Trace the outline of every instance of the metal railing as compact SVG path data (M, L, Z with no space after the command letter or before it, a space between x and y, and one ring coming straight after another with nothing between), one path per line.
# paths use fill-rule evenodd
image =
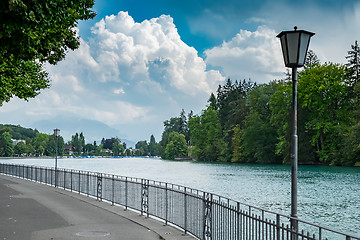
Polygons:
M273 240L298 239L313 240L332 239L343 239L348 240L360 238L346 234L297 219L299 232L294 232L290 227L291 217L238 202L210 193L178 185L151 180L98 173L72 170L48 168L22 165L0 164L0 173L34 181L65 189L96 198L100 201L107 201L114 205L119 205L127 209L135 210L148 217L154 217L168 224L174 225L197 238L207 240L243 240L252 239L256 240L265 239Z

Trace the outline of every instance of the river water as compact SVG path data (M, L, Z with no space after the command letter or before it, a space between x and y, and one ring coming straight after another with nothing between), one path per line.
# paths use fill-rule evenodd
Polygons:
M280 213L290 215L291 166L275 165L225 164L191 162L183 161L171 161L152 158L99 158L69 159L58 159L58 167L63 168L105 173L133 177L143 178L172 183L217 194L230 199ZM300 219L311 222L356 236L360 236L360 168L311 166L299 166L298 173L298 215ZM55 159L0 159L0 163L9 163L53 167Z

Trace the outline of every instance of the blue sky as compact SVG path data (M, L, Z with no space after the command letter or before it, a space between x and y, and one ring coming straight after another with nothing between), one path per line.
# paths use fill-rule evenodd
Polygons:
M54 66L46 65L52 82L51 88L45 90L37 97L27 102L15 98L0 108L2 123L19 124L51 133L52 129L61 126L61 132L67 141L75 131L83 131L88 142L104 137L114 136L135 141L149 139L152 133L159 142L163 128L163 121L178 115L183 108L188 113L191 109L198 115L205 107L210 94L229 77L234 80L250 79L259 83L265 83L275 79L283 78L286 70L283 63L279 41L276 36L280 31L293 29L295 25L300 29L311 31L317 33L312 39L310 45L322 62L330 61L345 64L345 55L355 40L360 40L360 2L352 0L305 0L301 1L235 0L224 1L212 0L203 1L187 0L180 1L170 0L134 0L122 1L100 0L95 3L94 9L98 15L93 19L79 24L78 29L81 40L81 47L73 52L69 52L66 59ZM108 131L104 135L99 124L91 125L90 121L104 124Z

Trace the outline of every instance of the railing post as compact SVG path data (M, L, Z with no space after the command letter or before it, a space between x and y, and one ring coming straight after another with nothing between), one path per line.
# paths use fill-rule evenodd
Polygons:
M165 225L167 225L168 221L168 185L169 184L165 183Z
M185 234L187 234L187 190L185 186L184 188L184 226Z
M45 169L45 184L48 184L48 180L47 175L48 177L47 168L45 168Z
M114 205L115 191L115 182L114 175L112 175L112 205Z
M280 240L280 215L278 214L276 214L276 239L279 240Z
M102 175L103 174L99 173L97 175L97 200L103 201L102 200Z
M141 179L142 184L141 185L142 192L141 197L142 202L141 207L141 215L143 215L143 213L146 213L146 216L149 217L149 185L148 180L144 179Z
M291 240L298 240L298 219L296 218L292 218L291 216L290 220L291 226Z
M125 178L125 210L127 210L128 204L128 181L126 176Z
M54 177L55 179L54 178L55 182L54 180L55 184L55 188L58 187L58 169L53 170L55 171L54 173Z
M204 223L203 230L203 239L206 240L211 240L212 238L212 206L213 198L212 194L203 192L205 193L203 195L204 208L203 223Z
M66 187L66 170L62 171L64 172L63 177L64 181L63 179L63 187L65 191Z
M70 192L72 192L72 170L70 170Z
M87 196L89 196L89 186L90 182L89 184L90 180L89 177L90 179L90 174L91 173L87 172Z
M81 191L81 173L79 169L78 173L79 177L78 178L79 183L78 186L78 192L80 195Z
M240 219L240 204L241 203L237 202L237 239L239 240L240 238L240 226L241 228Z

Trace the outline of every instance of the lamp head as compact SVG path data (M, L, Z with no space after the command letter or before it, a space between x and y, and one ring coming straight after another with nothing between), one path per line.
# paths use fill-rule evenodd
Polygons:
M287 67L300 67L304 66L305 62L306 55L309 47L310 39L315 33L310 32L303 30L297 30L297 27L295 26L293 31L284 31L278 34L277 37L280 38L281 44L285 65Z

